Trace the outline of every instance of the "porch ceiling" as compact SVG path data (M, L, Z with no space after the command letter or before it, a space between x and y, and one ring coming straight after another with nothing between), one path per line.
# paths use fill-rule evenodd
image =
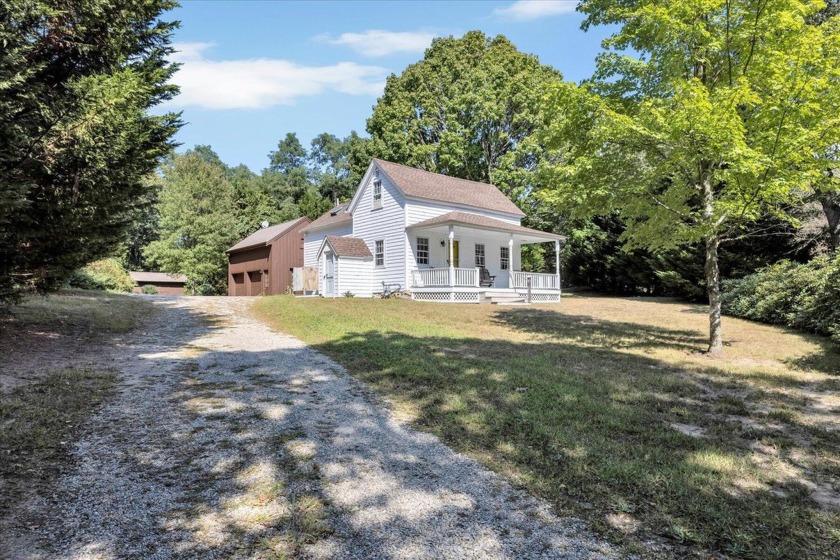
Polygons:
M449 225L454 226L456 233L460 231L479 230L486 232L497 233L507 238L512 234L515 240L523 244L562 241L563 237L558 235L508 223L494 218L461 212L451 212L446 214L408 226L406 229L416 231L421 230L444 235L448 235Z

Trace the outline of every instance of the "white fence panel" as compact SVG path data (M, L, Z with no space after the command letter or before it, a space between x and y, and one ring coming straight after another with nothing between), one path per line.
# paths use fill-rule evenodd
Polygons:
M535 289L559 289L557 274L537 273L514 271L511 274L511 283L513 288L527 288L527 278L531 277L531 287Z
M464 286L477 287L479 275L477 268L454 268L454 282L450 281L450 268L430 268L428 269L416 269L412 271L412 287L418 288L429 287L454 286Z
M478 286L478 269L474 268L455 268L455 286Z

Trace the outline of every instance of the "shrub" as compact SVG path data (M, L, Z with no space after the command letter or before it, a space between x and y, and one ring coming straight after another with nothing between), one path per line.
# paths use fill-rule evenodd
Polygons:
M350 291L348 290L341 295L346 298L350 298L354 297L354 294Z
M143 294L151 295L155 295L159 293L157 289L154 285L150 285L148 284L143 286L141 290Z
M840 342L840 256L833 258L823 256L804 264L782 261L741 279L725 281L723 285L723 309L727 314L767 323L784 325L815 333L831 336L833 340Z
M119 292L131 292L135 284L120 262L114 258L106 258L89 264L73 273L68 281L68 286L84 289L92 289Z
M210 296L217 295L217 291L213 285L208 283L205 283L198 286L196 290L196 294L200 296Z

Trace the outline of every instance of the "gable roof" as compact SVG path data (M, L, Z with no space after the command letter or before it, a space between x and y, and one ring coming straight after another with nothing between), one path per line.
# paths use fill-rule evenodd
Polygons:
M339 257L360 258L372 258L372 254L364 240L359 238L335 236L327 236L324 241L324 245L328 243ZM323 251L323 244L321 249Z
M245 238L230 248L225 252L229 253L250 248L261 246L265 246L303 221L309 221L308 217L302 217L291 220L265 228L262 228Z
M544 238L547 240L559 240L564 238L562 236L506 222L485 216L456 211L445 214L420 222L411 225L407 229L421 228L452 224L458 224L483 229L498 231L502 231L535 237Z
M301 231L305 233L309 231L327 226L334 226L352 220L352 215L346 211L350 203L345 203L334 207L329 211L321 215Z
M523 217L524 213L494 185L452 177L378 159L373 160L406 197L462 205Z
M159 272L130 271L129 274L133 281L138 282L151 282L174 283L186 283L187 279L185 275L181 274L170 275L170 274Z

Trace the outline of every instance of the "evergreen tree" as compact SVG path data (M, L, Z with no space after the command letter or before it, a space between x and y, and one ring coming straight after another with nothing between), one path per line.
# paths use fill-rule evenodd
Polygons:
M150 186L146 179L172 147L172 138L181 123L177 114L151 115L148 110L176 94L178 88L168 83L176 67L167 62L171 35L177 23L159 19L176 4L170 0L126 0L119 2L103 0L21 0L0 3L0 42L3 62L0 66L0 302L14 299L24 290L50 291L59 287L72 272L87 263L114 252L123 243L136 215L146 203Z

